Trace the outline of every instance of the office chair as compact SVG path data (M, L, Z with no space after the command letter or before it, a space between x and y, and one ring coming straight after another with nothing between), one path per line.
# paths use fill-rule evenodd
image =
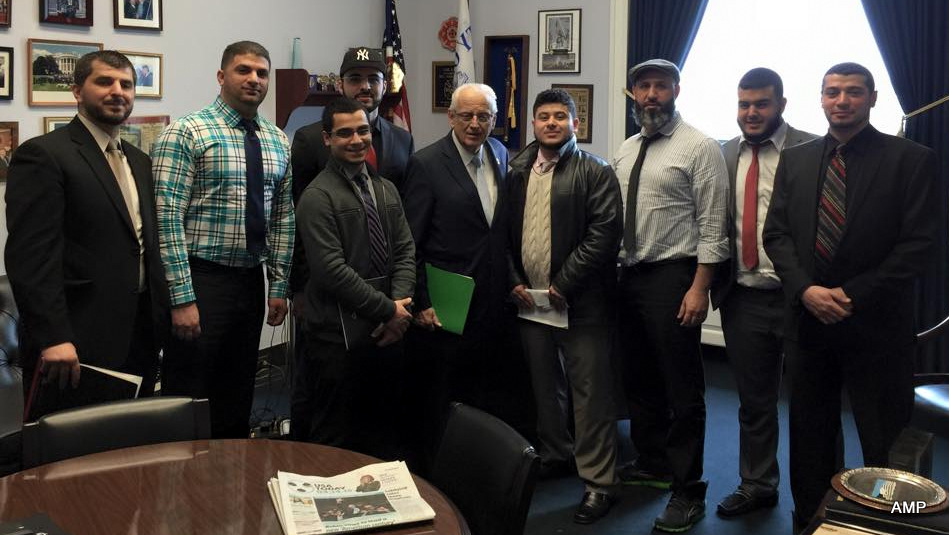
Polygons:
M916 428L949 439L949 373L925 373L915 375L915 397L913 415L911 425ZM917 344L922 344L943 334L949 327L949 316L937 325L917 335Z
M528 510L536 483L539 459L531 445L516 431L498 418L474 408L458 403L452 403L444 434L437 452L430 480L459 507L473 535L522 535Z
M39 465L88 454L128 447L169 442L210 438L210 421L208 399L195 400L185 397L155 397L112 402L65 410L43 416L35 422L24 424L22 433L23 453L23 469Z

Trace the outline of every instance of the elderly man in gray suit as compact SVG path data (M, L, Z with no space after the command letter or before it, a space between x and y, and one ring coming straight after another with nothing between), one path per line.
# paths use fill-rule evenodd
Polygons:
M763 248L761 235L774 184L774 176L782 150L816 138L815 135L792 128L781 118L786 105L781 77L768 68L755 68L745 73L738 85L738 124L743 134L728 141L723 147L730 183L728 222L731 261L721 264L711 291L712 306L720 309L728 356L734 372L740 399L740 486L718 504L717 513L722 516L730 517L777 504L779 472L776 456L778 441L778 423L777 404L782 371L782 331L784 303L780 280Z

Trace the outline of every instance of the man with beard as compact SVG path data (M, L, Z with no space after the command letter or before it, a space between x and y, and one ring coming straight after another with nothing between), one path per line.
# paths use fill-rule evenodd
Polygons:
M620 320L624 328L624 362L631 437L640 456L618 474L624 484L650 486L674 491L665 511L655 520L656 530L685 531L704 515L706 482L702 481L705 430L704 373L700 349L700 327L708 310L708 292L716 265L729 257L726 223L728 181L726 166L718 143L683 121L674 104L680 89L679 68L664 59L652 59L634 66L629 72L636 118L643 130L625 141L615 156L614 165L625 200L623 246L617 262L621 265L619 278Z
M132 111L135 94L135 68L123 54L113 51L97 51L81 57L76 64L72 92L78 103L78 115L65 127L23 143L15 152L9 170L6 192L8 236L5 253L9 279L21 314L24 377L28 383L35 373L43 374L46 381L76 387L80 381L80 362L142 376L141 395L150 395L154 391L160 346L167 324L167 296L159 254L151 168L148 156L119 138L119 128Z
M489 86L471 83L459 86L453 93L447 119L451 128L448 134L411 157L406 175L405 204L407 217L416 243L418 284L416 290L417 322L422 328L411 331L408 380L412 383L407 389L411 405L428 416L414 418L414 426L423 427L410 434L416 437L417 470L424 470L433 457L451 401L460 401L508 419L513 407L508 392L496 397L504 399L505 403L492 403L488 393L499 392L510 378L527 375L519 360L520 353L514 328L515 310L506 300L508 295L503 201L508 155L505 146L489 136L497 113L496 95ZM474 290L462 335L444 331L429 296L425 264L474 278Z
M816 138L811 134L791 128L782 118L786 103L781 76L768 68L756 68L747 72L738 83L738 124L742 134L728 141L723 148L730 184L728 228L731 261L720 264L711 292L712 307L721 308L722 325L741 403L739 411L740 435L740 484L738 489L718 504L717 514L727 517L743 514L762 507L774 507L778 498L779 469L776 456L778 443L778 419L777 404L782 371L782 330L784 303L780 280L763 248L761 235L774 184L774 173L782 150Z
M402 191L405 171L409 157L414 151L414 142L410 133L394 125L379 114L379 106L387 90L385 57L382 50L363 47L347 50L340 67L340 77L334 86L344 97L358 100L367 110L372 131L372 144L366 160L376 173L394 183ZM291 161L293 172L293 197L296 204L310 182L324 169L331 157L329 148L324 144L322 121L299 128L293 138ZM295 375L291 400L291 437L303 441L309 433L307 415L312 413L312 385L300 383L307 375L306 340L299 328L294 343L295 365L299 373ZM310 275L303 242L298 238L295 243L294 258L290 279L294 316L298 321L302 321L304 310L303 292Z
M215 438L247 438L264 307L263 263L268 275L267 324L280 326L287 312L287 277L291 261L294 235L289 142L282 131L256 112L269 90L270 54L260 44L243 40L226 47L217 76L221 93L210 106L181 118L162 132L152 149L156 186L160 247L172 304L172 338L162 360L162 393L210 399L212 434Z
M846 386L866 466L887 466L889 450L912 414L915 335L915 279L927 263L936 230L938 159L935 152L910 140L880 133L868 121L877 97L871 72L854 62L835 65L826 72L821 85L821 103L830 128L823 138L785 150L776 170L774 191L763 234L765 249L781 279L787 301L784 328L789 385L790 482L795 505L795 520L802 526L813 518L834 474L842 467L835 452L840 425L841 389Z
M585 492L573 519L577 523L590 524L607 514L613 502L616 482L616 443L611 360L613 325L612 295L615 288L615 260L622 234L621 195L613 169L603 159L578 149L574 133L579 124L573 99L562 88L543 91L535 98L532 121L536 140L511 161L510 184L511 206L510 275L512 295L520 308L532 311L537 304L528 289L541 291L556 311L568 313L568 330L526 320L518 321L524 350L529 364L538 417L539 452L544 463L563 463L575 459L578 473L585 483ZM568 397L572 395L575 437L569 435Z

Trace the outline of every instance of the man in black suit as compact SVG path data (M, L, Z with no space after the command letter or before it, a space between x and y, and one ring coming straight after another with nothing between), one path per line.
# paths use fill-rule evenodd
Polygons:
M784 303L780 280L761 244L761 232L774 186L774 174L782 149L815 139L815 135L795 129L787 124L782 117L787 101L783 94L783 83L778 73L766 68L756 68L747 72L738 83L738 124L742 134L728 141L723 148L730 184L728 211L728 229L730 260L720 264L711 291L711 306L720 309L728 357L734 373L741 403L738 416L740 425L740 487L718 504L717 513L725 517L743 514L758 508L777 504L779 478L777 452L779 427L777 406L782 370L782 330Z
M790 386L790 470L796 522L807 522L815 513L833 475L841 468L835 451L840 423L840 390L846 385L858 431L866 466L887 466L889 449L911 415L914 344L914 280L924 266L935 232L937 160L934 151L910 141L878 132L869 123L869 115L877 97L871 72L856 63L843 63L830 68L823 78L821 102L830 127L826 137L785 150L776 171L774 192L764 230L765 249L781 279L787 301L785 320L786 353Z
M418 283L416 287L416 321L422 328L411 331L410 350L409 392L418 392L422 396L412 401L428 416L412 418L428 427L416 434L422 438L421 456L430 456L450 401L460 401L496 413L497 407L490 406L485 392L518 368L517 363L511 361L511 347L517 347L514 326L515 309L505 302L508 291L506 266L503 198L508 160L507 149L489 135L495 123L497 107L495 92L488 85L471 83L460 86L454 91L448 117L451 129L447 135L412 156L407 169L404 193L406 213L416 245ZM425 264L474 278L474 291L462 336L444 330L429 297Z
M366 162L378 174L394 183L401 192L407 162L414 149L414 142L410 133L394 125L379 114L378 108L387 89L385 56L382 50L358 46L347 51L340 67L340 77L336 83L336 90L346 97L359 101L366 109L372 129L372 146ZM298 203L302 193L313 179L325 168L332 155L323 140L323 125L320 121L298 129L294 135L291 151L294 202ZM303 317L303 292L309 276L306 254L302 241L298 236L295 244L293 264L290 277L290 286L294 309L294 317L299 324ZM309 423L306 418L312 411L312 398L310 390L303 385L294 384L291 404L291 436L303 441L308 433ZM306 341L302 334L295 338L295 359L299 369L306 366Z
M24 377L32 377L35 369L49 381L76 386L80 380L80 362L143 376L140 393L147 395L154 391L160 343L168 326L167 291L158 254L156 220L150 160L140 149L119 140L119 127L132 111L135 93L135 69L125 56L115 51L97 51L84 56L76 63L72 92L78 103L78 116L64 128L25 142L15 153L9 171L6 198L9 235L4 253L8 274L22 318L24 366Z

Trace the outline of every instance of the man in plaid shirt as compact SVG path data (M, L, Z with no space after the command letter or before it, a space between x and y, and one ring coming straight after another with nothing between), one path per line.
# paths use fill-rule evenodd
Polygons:
M162 393L210 399L212 434L215 438L247 437L263 312L264 279L260 264L267 263L267 324L275 326L283 323L287 310L287 278L291 262L294 233L288 139L274 124L256 113L267 92L270 73L269 52L256 42L240 41L225 48L217 78L222 90L210 106L181 118L162 132L152 151L156 189L160 251L171 296L172 341L165 348L162 366Z

